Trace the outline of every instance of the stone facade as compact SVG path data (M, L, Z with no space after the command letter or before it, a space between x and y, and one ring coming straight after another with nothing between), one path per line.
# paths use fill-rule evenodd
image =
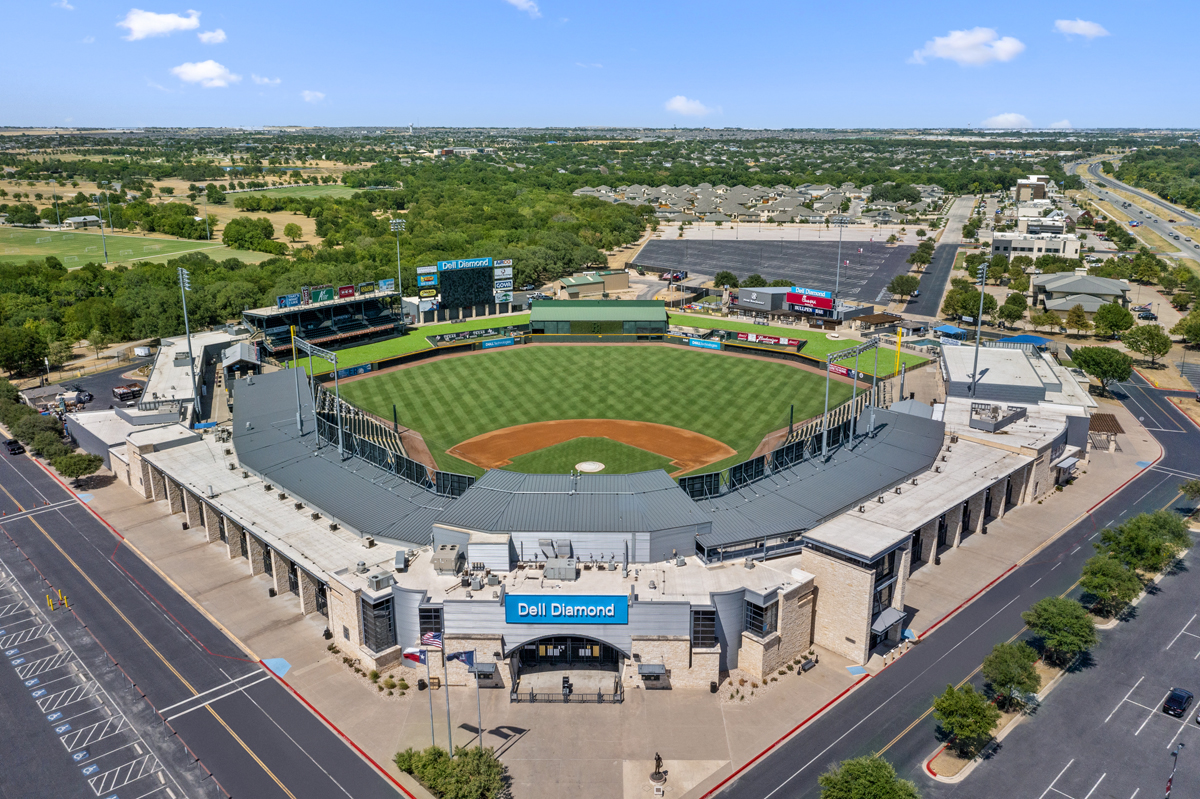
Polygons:
M503 642L501 636L478 634L464 634L460 635L448 635L444 642L444 652L474 651L476 664L493 663L497 666L494 678L481 680L480 687L504 689L509 687L510 680L508 661L503 655ZM476 677L469 672L466 664L458 660L443 664L436 650L429 650L429 654L433 656L430 672L432 676L443 676L451 686L474 686ZM418 665L417 670L424 669Z
M291 565L290 561L273 549L267 550L272 560L272 570L273 586L278 596L289 592L288 571Z
M227 544L226 543L227 554L230 559L241 557L241 549L244 533L243 528L239 525L226 517L225 521Z
M202 526L201 516L200 501L190 492L182 489L178 484L174 484L174 490L182 494L184 506L186 514L186 519L190 528L196 528Z
M816 607L812 639L817 644L857 663L866 663L870 642L871 608L874 583L874 572L806 548L802 553L800 569L814 575L816 587L815 598Z
M327 594L329 617L329 627L334 636L333 640L340 646L349 645L357 651L363 648L363 634L359 609L360 593L335 580L330 581ZM255 538L250 538L252 563L256 544Z
M699 657L692 650L690 638L686 636L639 636L632 639L631 658L626 662L622 677L625 688L644 687L643 680L638 674L638 664L662 664L667 670L666 687L691 689L708 688L710 682L719 680L719 650L697 650ZM717 651L716 659L709 655L709 651Z
M201 503L204 520L204 526L207 536L207 543L213 543L220 540L221 528L220 514L208 503Z
M806 653L813 643L813 620L815 599L812 581L795 586L778 598L778 625L776 631L762 638L743 631L738 658L738 669L761 680L768 677L787 663Z
M251 566L251 573L253 577L265 573L265 569L264 562L267 555L267 549L263 543L253 536L248 536L248 553Z
M307 572L302 569L298 570L300 594L299 595L302 613L306 615L316 612L316 599L317 581Z

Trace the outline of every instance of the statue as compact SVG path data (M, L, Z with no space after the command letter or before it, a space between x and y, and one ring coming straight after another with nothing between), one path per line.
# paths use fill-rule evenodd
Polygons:
M663 761L659 753L656 752L654 758L655 770L650 776L651 782L660 785L666 782L666 775L662 770L662 765Z

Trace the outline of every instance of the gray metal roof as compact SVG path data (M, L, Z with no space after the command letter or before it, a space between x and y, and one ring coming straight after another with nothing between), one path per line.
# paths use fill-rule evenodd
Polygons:
M418 547L432 542L432 521L456 500L427 491L355 456L340 462L336 447L327 445L318 448L311 401L305 389L300 392L305 431L301 437L296 428L296 392L294 370L284 370L237 381L232 440L240 463L288 493L293 494L338 523L361 534L398 540Z
M833 451L829 461L808 460L723 496L701 500L696 503L712 520L712 531L697 538L704 547L727 545L808 530L851 507L866 497L872 497L918 472L928 470L935 460L943 442L944 424L938 421L880 409L875 409L876 433L874 437L859 438L853 448L842 446ZM865 430L870 411L860 421L860 430Z
M494 469L486 473L436 520L438 524L490 532L647 532L707 524L708 519L666 473L661 470L624 475L533 475Z

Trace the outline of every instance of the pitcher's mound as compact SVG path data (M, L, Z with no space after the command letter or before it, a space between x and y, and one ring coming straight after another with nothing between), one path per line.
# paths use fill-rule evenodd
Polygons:
M605 468L604 464L596 461L586 461L576 464L576 469L581 472L588 473L594 473L602 471Z

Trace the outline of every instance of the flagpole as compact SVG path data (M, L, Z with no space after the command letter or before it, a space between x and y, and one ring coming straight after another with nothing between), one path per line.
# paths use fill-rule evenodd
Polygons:
M450 708L448 670L448 661L446 660L444 648L443 650L444 682L444 686L446 694L446 703L448 732L447 730L450 757L453 758L454 754L452 739Z
M482 751L483 731L481 709L480 691L479 686L479 674L477 670L475 674L476 680L477 706L479 727L479 747ZM477 659L477 651L473 650L473 651ZM479 667L476 663L476 669Z
M427 651L424 658L427 669L427 689L429 693L430 716L431 732L431 746L436 746L434 731L434 719L433 714L432 691L429 665Z

